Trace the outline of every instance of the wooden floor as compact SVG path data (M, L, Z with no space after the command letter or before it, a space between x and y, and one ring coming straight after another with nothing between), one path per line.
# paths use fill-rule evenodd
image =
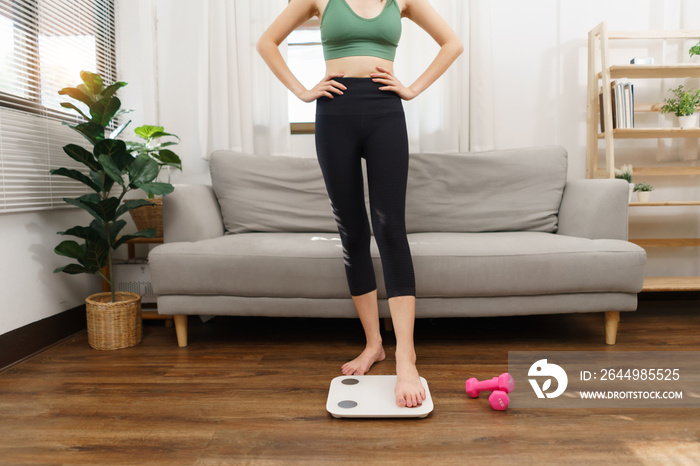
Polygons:
M700 410L666 409L517 410L493 411L485 398L471 399L464 394L464 382L467 377L489 378L507 370L508 351L561 350L657 350L700 351L700 301L696 298L673 301L641 298L638 312L622 313L617 346L605 346L603 314L565 315L469 319L418 319L416 333L419 372L429 381L435 404L434 413L422 420L341 420L332 418L324 409L330 380L339 374L340 366L362 349L362 331L358 320L218 318L206 323L191 318L189 348L178 349L173 329L151 321L145 326L143 343L131 349L103 352L89 349L85 333L78 334L0 374L0 464L9 464L429 464L535 464L700 465ZM394 368L392 335L386 335L387 360L375 366L371 374L391 374Z

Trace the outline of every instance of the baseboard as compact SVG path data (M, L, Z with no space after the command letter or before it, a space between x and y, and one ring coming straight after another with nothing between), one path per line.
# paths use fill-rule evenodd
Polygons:
M0 371L80 331L86 329L86 313L85 304L76 307L9 332L0 336Z

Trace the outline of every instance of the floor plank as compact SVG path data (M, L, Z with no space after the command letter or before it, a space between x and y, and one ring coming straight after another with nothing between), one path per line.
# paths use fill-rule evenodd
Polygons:
M429 382L436 409L426 420L337 420L324 411L328 386L342 364L362 350L362 331L358 320L309 319L219 318L203 323L191 318L189 347L177 348L174 330L154 321L144 326L144 341L134 348L103 352L90 349L83 332L0 374L0 464L266 464L526 464L700 464L700 409L569 409L492 411L486 399L469 399L463 389L467 377L489 378L507 370L508 351L630 351L655 350L700 351L700 301L693 296L679 299L640 298L639 311L621 314L617 346L605 346L603 314L554 315L465 319L419 319L415 327L419 371ZM393 335L385 334L386 361L374 366L372 374L393 374Z

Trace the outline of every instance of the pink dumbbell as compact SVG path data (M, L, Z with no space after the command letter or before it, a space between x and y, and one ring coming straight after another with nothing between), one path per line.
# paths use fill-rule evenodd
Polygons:
M489 401L491 406L494 410L506 410L509 404L509 398L505 391L499 390L494 390L489 397Z
M483 391L502 391L506 393L512 392L514 388L514 381L511 375L506 372L497 377L481 382L474 378L467 379L465 384L466 392L470 397L475 398Z

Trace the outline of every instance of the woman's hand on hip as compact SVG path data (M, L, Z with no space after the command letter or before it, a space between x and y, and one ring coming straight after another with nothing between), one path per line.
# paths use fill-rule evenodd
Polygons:
M409 87L404 86L390 71L380 66L376 66L378 72L370 74L374 82L378 82L386 85L386 86L378 88L383 91L393 91L399 95L404 100L410 100L416 97L419 94Z
M334 78L344 76L344 73L333 73L326 75L315 87L300 94L299 97L302 101L309 103L317 99L322 96L333 98L332 92L341 95L343 94L342 90L348 89L344 85L332 79Z

